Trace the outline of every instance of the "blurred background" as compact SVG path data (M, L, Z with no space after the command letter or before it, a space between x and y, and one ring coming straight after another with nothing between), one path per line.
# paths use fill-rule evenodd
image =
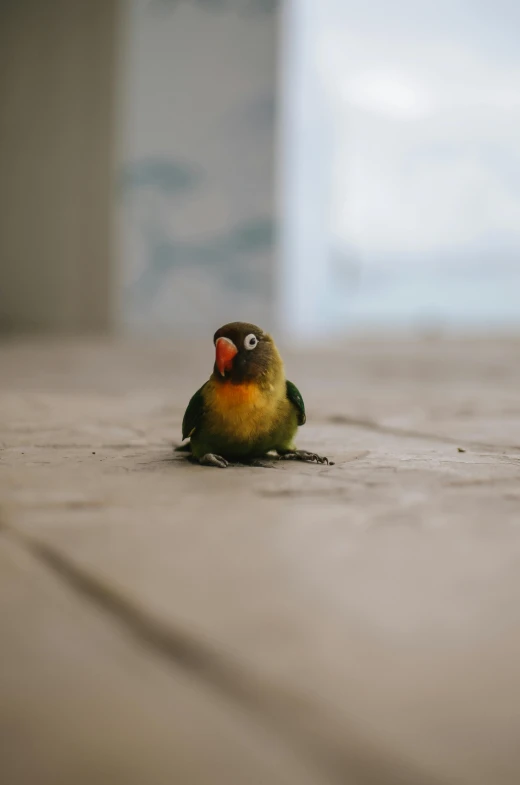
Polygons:
M520 55L517 42L520 8L514 0L397 0L389 6L382 0L80 0L2 0L0 30L0 331L5 332L71 333L112 332L133 335L207 334L224 321L246 319L278 331L287 339L341 335L350 330L390 329L480 331L518 327L520 320Z
M518 785L520 781L520 262L520 0L0 0L0 782L10 785L95 785ZM193 466L171 448L180 443L185 406L210 373L214 329L231 320L248 320L274 332L290 377L303 393L308 419L297 446L330 457L335 465L275 464L267 471L245 466L222 473ZM256 417L263 399L245 391Z

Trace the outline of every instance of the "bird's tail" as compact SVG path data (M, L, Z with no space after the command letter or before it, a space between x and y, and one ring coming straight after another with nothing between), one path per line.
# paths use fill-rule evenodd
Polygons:
M191 442L189 441L184 444L174 447L174 451L177 452L191 452Z

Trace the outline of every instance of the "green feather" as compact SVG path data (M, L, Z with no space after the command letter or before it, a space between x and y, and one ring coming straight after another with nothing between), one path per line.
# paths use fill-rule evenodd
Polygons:
M286 383L287 397L292 404L296 407L298 414L298 425L303 425L306 421L306 415L304 401L297 387L292 382L288 381Z
M203 390L207 383L207 381L192 397L185 412L182 424L182 436L183 440L191 436L194 431L201 425L204 413L204 405Z

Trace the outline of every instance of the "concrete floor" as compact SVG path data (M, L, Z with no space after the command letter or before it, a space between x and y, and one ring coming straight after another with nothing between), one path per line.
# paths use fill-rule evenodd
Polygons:
M286 355L287 372L307 400L308 424L300 430L299 446L327 454L337 462L334 466L282 464L269 469L195 467L171 452L189 396L211 372L213 346L3 343L0 353L0 779L10 785L279 785L430 785L517 785L520 777L520 339L489 340L356 340L337 350Z

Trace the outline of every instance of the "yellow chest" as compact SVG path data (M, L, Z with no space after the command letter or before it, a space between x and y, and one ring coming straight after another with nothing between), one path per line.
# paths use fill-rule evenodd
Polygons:
M212 428L224 433L228 433L241 440L248 441L259 433L270 428L279 411L278 402L274 386L264 390L256 384L247 383L239 385L229 384L216 384L211 386L207 393L206 399L211 416Z

